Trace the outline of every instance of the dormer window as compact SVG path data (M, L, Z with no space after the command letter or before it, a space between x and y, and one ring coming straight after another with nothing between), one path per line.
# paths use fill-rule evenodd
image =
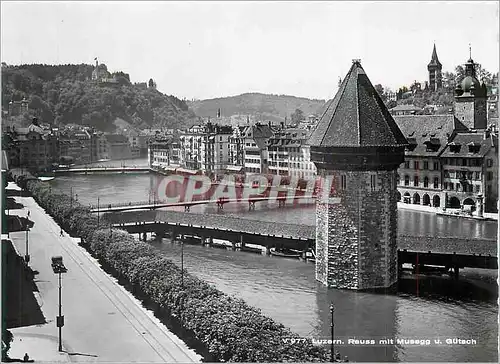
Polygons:
M424 143L426 146L426 151L429 152L436 152L438 151L441 144L439 139L437 138L433 138L431 137L430 139L424 142Z
M480 149L480 144L476 144L473 142L472 142L468 144L468 152L473 154L474 153L478 153Z
M408 144L406 148L406 150L411 151L413 151L416 147L418 145L416 139L417 138L413 138L409 137L408 139L407 137ZM410 136L413 134L414 134L413 132Z
M461 145L456 143L451 143L449 144L450 148L450 152L455 153L459 153L461 148Z

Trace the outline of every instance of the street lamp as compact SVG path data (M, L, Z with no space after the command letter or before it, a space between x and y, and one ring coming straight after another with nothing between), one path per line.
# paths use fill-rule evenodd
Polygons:
M52 263L51 265L54 273L59 275L58 279L59 283L59 313L56 319L56 324L58 328L59 334L59 345L58 349L60 353L62 350L62 328L64 325L64 317L62 314L61 290L62 288L61 280L62 278L61 274L67 272L67 268L64 265L62 256L53 256L52 259Z
M26 229L26 249L25 260L26 264L28 264L30 260L29 249L29 244L28 235L30 228L29 230L29 226L27 226Z

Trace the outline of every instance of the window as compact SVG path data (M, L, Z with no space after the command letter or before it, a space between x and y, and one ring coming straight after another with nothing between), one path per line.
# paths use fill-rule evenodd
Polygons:
M423 164L423 168L424 170L428 170L429 168L429 163L426 161L424 161Z
M480 192L480 185L475 185L475 192L478 193Z
M448 188L448 182L444 182L444 190L447 190Z
M475 180L480 180L481 179L480 176L480 172L475 172Z
M404 164L405 166L403 167L409 169L410 167L410 161L405 161Z
M405 186L409 186L409 179L410 179L408 175L405 175L404 180L405 180L404 183Z
M444 177L446 178L450 178L450 174L448 170L445 170L444 173Z
M436 177L434 179L433 187L434 189L438 189L439 187L439 179L440 178Z
M429 180L427 176L425 177L424 178L424 187L427 188L428 186L428 184Z
M346 175L341 175L341 189L345 190L347 188L347 184Z
M487 172L487 181L491 181L493 178L493 172Z
M493 161L492 159L488 159L487 162L487 167L490 168L493 166Z
M439 162L434 162L433 165L433 169L435 170L439 170Z
M487 185L487 195L491 195L492 186L491 185Z
M418 176L414 176L414 186L417 187L419 186L419 178Z
M456 191L460 191L460 183L456 183L455 188L456 186Z
M399 185L400 183L400 175L398 174L396 174L396 185Z
M372 192L376 190L377 183L376 176L377 175L370 175L371 179L370 177L370 182L371 190Z
M419 169L419 161L414 161L414 169L417 170Z
M467 166L467 159L463 158L462 161L462 166Z

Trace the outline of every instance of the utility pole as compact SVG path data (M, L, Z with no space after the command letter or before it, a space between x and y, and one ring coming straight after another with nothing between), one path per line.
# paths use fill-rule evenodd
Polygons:
M97 226L99 230L99 221L100 217L99 208L99 196L97 199Z
M183 249L184 243L185 242L181 241L181 284L183 289L184 287L184 260L184 254Z
M62 350L62 327L63 323L58 321L62 321L62 295L62 291L61 270L58 271L59 281L59 305L58 320L57 324L59 333L59 345L58 349L60 353Z
M28 238L29 228L27 225L26 230L26 249L25 260L26 264L28 264L30 260L29 249Z
M56 318L56 325L58 328L59 337L58 344L58 348L59 352L63 352L62 345L62 328L64 325L64 316L62 316L62 273L66 273L67 269L64 265L62 256L53 256L52 259L52 263L51 265L54 273L58 275L58 279L59 283L58 292L59 300L58 315Z
M331 362L335 362L334 342L334 306L332 302L330 306L331 322Z

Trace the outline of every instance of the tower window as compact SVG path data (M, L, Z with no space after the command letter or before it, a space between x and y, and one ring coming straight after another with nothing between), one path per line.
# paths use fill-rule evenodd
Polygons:
M343 190L347 189L347 182L346 175L341 175L341 189Z
M371 190L372 192L376 190L377 183L376 176L375 174L371 175L370 176L370 182Z

